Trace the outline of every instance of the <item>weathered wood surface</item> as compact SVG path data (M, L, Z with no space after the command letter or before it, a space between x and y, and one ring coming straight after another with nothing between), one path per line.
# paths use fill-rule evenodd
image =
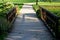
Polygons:
M8 36L6 39L7 40L53 40L53 38L51 34L50 34L48 30L45 26L43 22L36 17L36 12L34 11L32 6L30 5L23 5L23 7L20 12L20 15L18 15L14 23L13 27L14 27L12 31Z

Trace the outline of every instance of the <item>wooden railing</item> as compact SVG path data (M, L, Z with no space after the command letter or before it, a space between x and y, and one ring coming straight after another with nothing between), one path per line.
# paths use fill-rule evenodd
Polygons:
M60 34L59 30L60 26L59 23L60 25L59 19L60 21L60 17L57 16L45 9L41 7L40 8L41 19L43 20L47 27L54 37L58 38L56 39L59 40L60 39L59 36L60 38Z
M2 19L0 19L1 21L0 21L1 23L0 23L0 33L3 33L3 32L10 32L12 28L13 23L17 15L16 13L17 13L17 7L15 7L9 10L6 15L6 14L5 19L2 20ZM4 22L6 22L4 23ZM7 23L5 24L5 23Z
M16 8L14 6L14 8L10 10L7 14L7 21L12 22L13 18L14 19L16 15Z
M8 10L6 17L8 23L9 21L9 25L8 32L10 32L12 28L13 23L17 15L16 12L17 14L17 8L15 6L14 8L9 11Z

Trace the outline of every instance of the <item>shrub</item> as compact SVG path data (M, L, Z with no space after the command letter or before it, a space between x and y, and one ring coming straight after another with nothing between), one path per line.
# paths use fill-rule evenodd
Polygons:
M3 2L5 3L1 4L0 9L0 15L4 16L5 15L6 15L8 11L14 7L14 4L13 4L9 2Z
M1 4L0 7L0 30L3 31L3 32L8 30L9 26L10 23L8 22L6 18L7 12L13 8L14 6L14 4L9 2L5 2Z
M38 9L36 13L37 17L40 18L41 18L40 9Z

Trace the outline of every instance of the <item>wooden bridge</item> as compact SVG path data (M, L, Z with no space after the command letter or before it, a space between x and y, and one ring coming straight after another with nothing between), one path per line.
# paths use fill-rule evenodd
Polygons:
M43 22L36 17L36 13L33 8L32 5L25 5L27 4L23 5L22 9L21 9L20 13L15 20L14 24L13 25L13 29L11 33L9 33L8 37L4 39L7 40L53 40L54 39L46 27Z

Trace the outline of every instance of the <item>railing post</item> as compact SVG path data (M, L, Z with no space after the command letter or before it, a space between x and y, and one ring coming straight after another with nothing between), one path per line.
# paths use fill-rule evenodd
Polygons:
M16 15L18 15L18 6L16 4L15 8L16 6L15 10L16 8L15 12L16 10Z
M42 21L43 19L45 23L47 19L46 15L46 11L42 8L41 9L41 15Z

